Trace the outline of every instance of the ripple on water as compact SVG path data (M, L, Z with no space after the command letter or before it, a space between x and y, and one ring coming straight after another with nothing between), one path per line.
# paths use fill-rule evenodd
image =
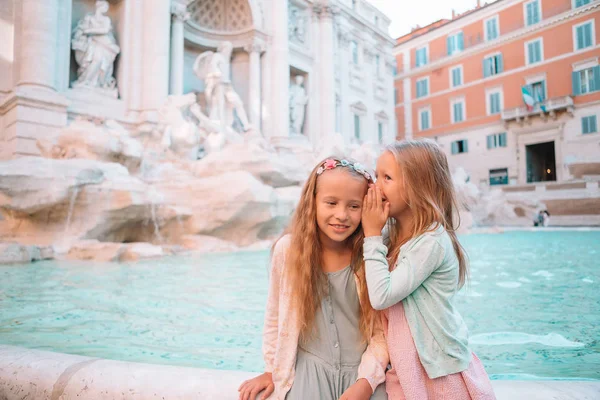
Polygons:
M588 278L583 278L582 281L586 283L594 283L594 281L592 279Z
M548 271L544 270L540 270L533 273L532 272L532 276L539 276L544 277L548 279L552 278L554 275L554 274Z
M586 343L571 341L559 334L555 333L550 333L546 335L538 335L516 332L494 332L492 333L478 334L470 337L470 343L484 345L508 345L515 344L538 343L546 346L555 347L584 347Z
M497 282L496 285L500 287L512 289L515 288L522 286L522 283L518 282L510 281L506 281L508 282Z

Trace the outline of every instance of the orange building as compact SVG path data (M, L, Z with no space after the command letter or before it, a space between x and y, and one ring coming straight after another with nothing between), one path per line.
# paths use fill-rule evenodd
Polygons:
M600 65L600 0L500 0L446 20L441 20L397 39L394 51L398 67L395 83L397 130L398 138L433 137L447 151L451 167L464 167L476 184L525 184L535 182L584 179L589 176L600 177Z

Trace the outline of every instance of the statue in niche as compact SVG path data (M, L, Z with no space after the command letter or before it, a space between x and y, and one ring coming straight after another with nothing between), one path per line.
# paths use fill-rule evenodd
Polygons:
M205 94L207 105L209 109L209 118L214 121L220 121L223 132L232 128L235 122L234 113L238 117L241 128L245 133L251 128L241 99L234 89L230 77L230 63L233 47L231 42L225 41L218 46L217 52L209 51L204 52L198 56L194 64L193 69L196 76L205 81Z
M96 89L103 93L116 98L118 94L115 78L113 76L115 59L120 50L113 33L113 28L110 18L104 14L109 11L109 3L104 0L97 0L95 13L90 13L80 20L74 30L72 37L72 47L74 51L75 59L79 67L77 71L78 79L71 84L75 88L82 87Z
M302 128L305 117L305 108L308 101L308 97L305 89L303 85L304 79L303 75L296 75L294 78L294 84L291 85L289 92L290 129L292 134L302 134Z

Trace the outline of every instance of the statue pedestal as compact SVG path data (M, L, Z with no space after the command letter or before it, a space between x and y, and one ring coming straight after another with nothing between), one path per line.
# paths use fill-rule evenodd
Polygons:
M118 89L114 88L110 89L98 87L92 87L81 83L73 82L72 84L72 88L81 92L84 92L90 95L95 96L102 96L111 98L116 99L119 97Z
M67 124L67 112L68 100L63 96L52 90L38 87L23 86L16 86L14 91L5 97L0 105L0 114L3 120L4 131L0 148L0 159L10 159L22 156L37 155L41 154L36 144L38 139L49 139L58 134Z
M72 103L69 109L70 113L104 119L114 119L125 124L134 122L133 118L128 118L125 101L108 95L95 89L83 86L80 86L67 90L67 96Z

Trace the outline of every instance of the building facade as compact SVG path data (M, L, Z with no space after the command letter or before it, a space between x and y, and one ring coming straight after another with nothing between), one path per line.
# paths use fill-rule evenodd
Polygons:
M364 0L143 0L64 0L10 0L0 2L0 133L0 159L39 154L36 142L56 135L77 117L116 121L130 131L159 123L161 107L169 95L197 93L201 104L205 86L193 69L199 54L210 50L215 51L223 42L231 42L233 47L230 62L230 81L241 100L250 123L274 143L284 142L294 136L307 139L315 147L325 136L341 132L348 142L393 140L395 136L393 90L393 41L388 34L389 19ZM81 75L80 60L74 46L76 31L86 16L107 26L103 36L110 42L103 51L113 52L105 58L114 77L110 88L90 87L82 88L74 84ZM292 95L296 105L290 104Z
M397 137L427 137L436 139L447 153L452 168L465 167L472 181L480 185L518 185L539 182L562 182L600 175L600 65L600 1L582 0L500 0L446 20L438 21L398 39L394 51L399 69L395 82Z

